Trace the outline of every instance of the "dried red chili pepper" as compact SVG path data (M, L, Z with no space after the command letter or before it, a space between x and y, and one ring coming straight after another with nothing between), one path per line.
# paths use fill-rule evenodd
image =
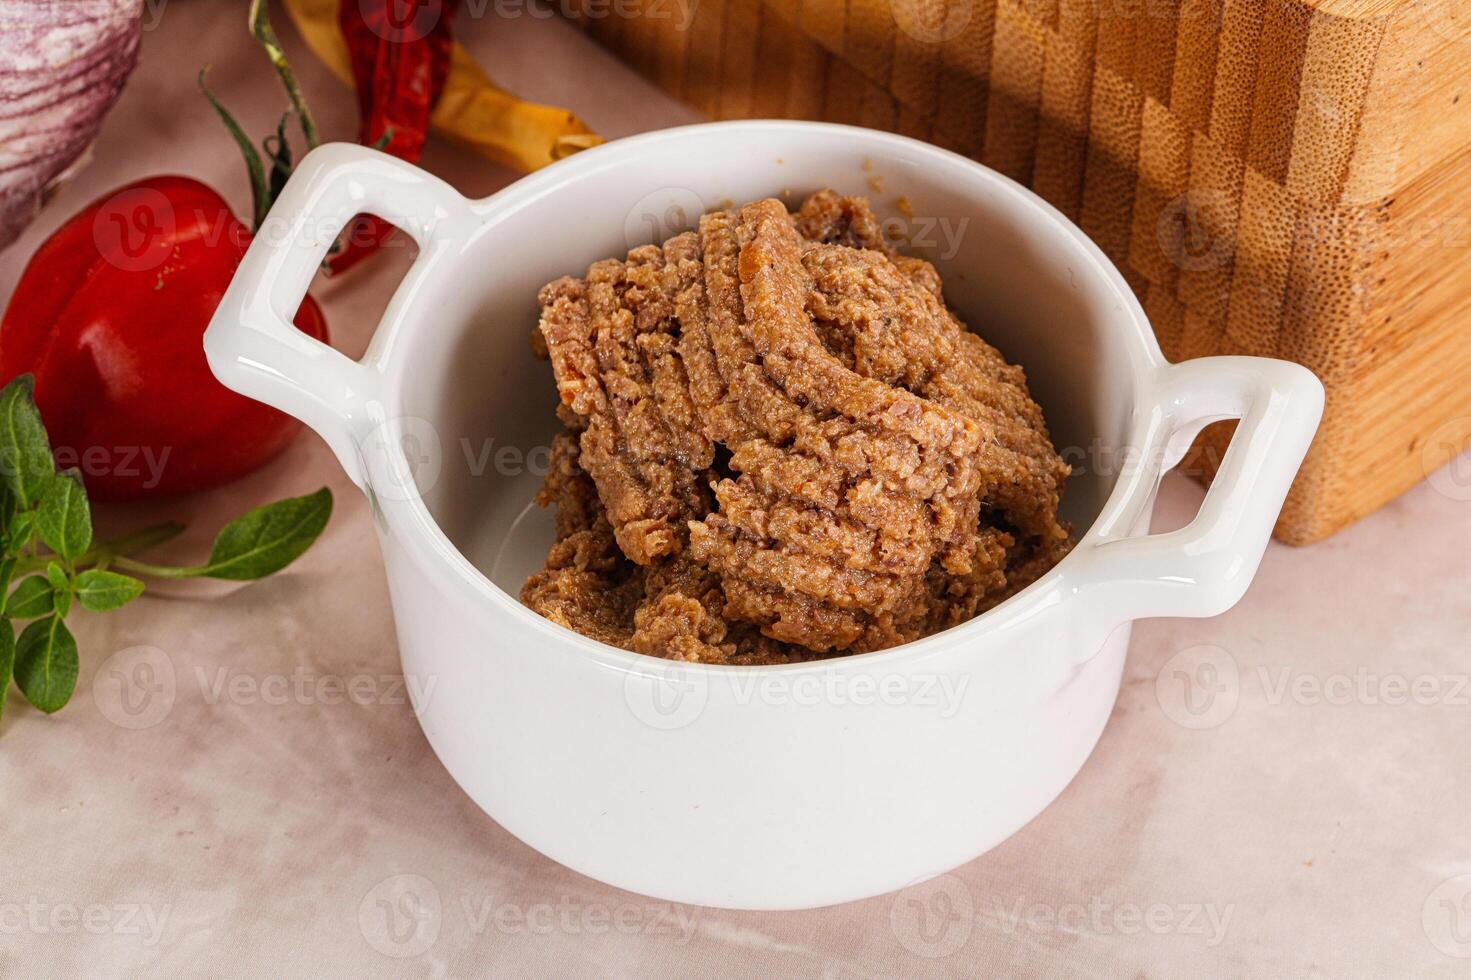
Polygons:
M449 28L459 0L340 0L339 23L350 54L361 118L359 141L409 161L418 161L427 137L430 116L448 77L453 41ZM350 226L342 249L328 261L332 272L344 271L381 246L393 234L394 227L372 216L359 215Z

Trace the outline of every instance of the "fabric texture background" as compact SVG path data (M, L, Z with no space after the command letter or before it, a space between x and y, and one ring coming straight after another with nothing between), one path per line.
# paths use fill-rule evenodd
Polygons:
M83 654L73 703L49 719L11 697L0 730L0 794L7 802L0 884L0 976L468 976L1159 977L1465 977L1471 948L1471 841L1465 638L1471 627L1465 542L1471 529L1471 491L1449 470L1332 541L1296 551L1274 543L1250 594L1234 612L1212 622L1156 621L1138 626L1119 704L1094 756L1053 807L995 851L927 885L852 905L795 914L746 914L673 906L595 883L536 854L485 817L454 784L425 743L403 692L382 566L365 504L317 437L307 433L267 469L221 492L172 504L101 512L103 532L184 516L192 525L176 556L199 555L220 523L257 502L330 484L338 506L323 539L288 572L254 585L159 585L122 613L72 616ZM93 162L0 259L0 296L48 231L95 196L136 177L182 169L220 188L240 207L248 191L235 151L192 86L197 63L214 62L211 83L252 132L266 132L282 106L265 61L248 41L239 4L178 0L150 17L140 67L104 131ZM695 119L565 22L525 16L462 21L460 35L499 80L535 100L571 106L609 138ZM317 290L340 348L357 355L408 257L402 249ZM307 55L280 16L277 22L327 134L355 132L353 98ZM488 194L514 176L434 140L423 163L473 196ZM1176 476L1162 490L1160 523L1183 523L1200 501L1199 487ZM145 680L159 700L119 704L112 670ZM1397 697L1394 679L1421 686Z

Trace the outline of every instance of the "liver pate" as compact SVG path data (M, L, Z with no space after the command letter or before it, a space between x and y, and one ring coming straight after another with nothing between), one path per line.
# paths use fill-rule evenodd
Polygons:
M1062 558L1071 542L1056 514L1068 468L1055 452L1025 376L948 310L934 266L893 250L866 201L823 190L792 214L774 198L702 216L698 230L594 264L583 278L562 278L543 288L535 349L552 362L567 431L558 437L540 502L557 510L557 545L522 590L522 602L551 620L616 646L670 659L729 664L783 663L887 648L962 623L1025 587Z

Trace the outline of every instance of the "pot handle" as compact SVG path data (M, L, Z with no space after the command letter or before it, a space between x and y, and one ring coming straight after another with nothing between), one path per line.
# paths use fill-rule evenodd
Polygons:
M1147 458L1159 464L1138 466L1125 505L1112 514L1099 536L1084 541L1075 589L1094 598L1092 606L1110 630L1135 619L1165 616L1198 618L1219 615L1238 603L1255 575L1288 492L1317 429L1324 405L1324 386L1309 370L1293 363L1262 358L1229 356L1196 359L1163 368ZM1242 420L1196 517L1183 529L1154 535L1129 536L1134 525L1148 510L1164 472L1176 465L1206 424L1233 418Z
M367 486L361 444L384 416L379 394L383 374L382 355L389 349L399 310L440 255L457 247L477 222L467 200L447 184L409 163L364 147L340 143L320 146L302 159L246 251L203 336L204 350L212 371L224 386L296 417L322 436L356 485ZM293 320L315 274L333 242L357 213L377 215L413 237L420 252L397 290L363 359L357 362L295 328Z

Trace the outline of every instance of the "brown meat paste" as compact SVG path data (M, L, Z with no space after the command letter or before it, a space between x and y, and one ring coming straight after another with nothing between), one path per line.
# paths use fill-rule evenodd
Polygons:
M1071 542L1056 514L1069 469L1056 454L1023 374L946 307L939 277L930 263L894 252L866 201L823 190L792 214L774 198L702 216L699 230L592 265L584 278L562 278L543 288L535 349L552 362L567 432L558 437L540 503L556 506L558 542L522 592L522 602L548 618L603 642L661 657L711 663L783 663L886 648L962 623L1024 588L1062 558Z

